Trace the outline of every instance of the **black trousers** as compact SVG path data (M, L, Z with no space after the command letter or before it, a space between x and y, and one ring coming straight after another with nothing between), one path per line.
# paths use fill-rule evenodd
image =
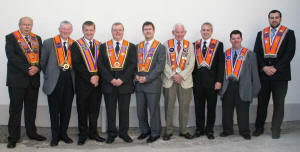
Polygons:
M76 94L77 94L76 99L77 108L78 114L78 122L79 134L79 138L86 138L90 136L98 135L97 126L97 122L100 110L101 100L102 94L99 87L96 88L92 87L88 87L90 88L82 89L77 89Z
M24 110L25 124L26 132L27 136L31 137L36 135L36 127L35 123L36 115L37 104L39 88L35 88L31 85L29 85L28 88L22 88L8 87L9 94L10 100L9 111L8 132L9 132L8 141L15 142L16 142L20 139L21 125L21 118L23 106L24 103Z
M55 88L52 94L48 95L48 102L50 115L51 123L52 139L58 140L62 137L66 137L67 135L67 131L69 124L71 113L72 104L74 95L74 93L71 74L70 71L62 71L61 70L60 75Z
M128 134L129 124L129 110L131 94L104 94L105 103L106 107L107 117L107 122L108 126L107 128L107 132L109 136L116 136L118 135L118 131L116 127L116 111L117 105L118 103L119 117L119 135L121 136L126 135Z
M224 132L233 133L233 119L234 107L236 107L238 125L239 129L239 134L243 135L246 134L250 134L249 123L249 108L250 102L246 101L242 101L239 94L239 82L230 80L226 91L223 97L222 106L222 120L223 130Z
M272 93L273 103L273 109L272 126L272 130L280 131L280 128L283 120L284 114L284 109L285 97L287 93L288 87L288 81L277 81L265 80L261 80L261 88L260 92L258 96L258 103L257 116L255 126L257 130L261 130L262 131L264 130L264 126L267 115L267 111L271 93Z
M208 133L213 133L214 123L215 125L216 114L217 94L217 92L212 88L206 88L199 86L194 86L193 89L194 99L195 109L196 123L196 127L197 131L202 131ZM205 124L205 113L206 103L207 105L207 112L206 127Z

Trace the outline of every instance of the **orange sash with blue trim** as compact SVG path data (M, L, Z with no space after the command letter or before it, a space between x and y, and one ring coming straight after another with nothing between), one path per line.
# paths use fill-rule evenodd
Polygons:
M240 73L242 69L244 61L246 58L246 57L248 50L247 48L242 48L242 49L236 59L235 65L233 65L231 57L231 48L227 50L226 49L225 56L226 78L227 79L231 77L236 79L239 80Z
M270 27L265 28L262 32L262 41L264 52L264 57L267 58L277 58L277 54L281 44L288 30L288 28L284 26L280 26L278 31L275 36L272 44L271 44L270 31Z
M211 67L211 66L213 59L215 55L216 49L218 47L219 41L215 39L211 39L208 50L207 51L205 56L203 56L201 48L202 48L201 43L202 45L202 39L198 41L196 41L195 46L196 61L197 61L198 68L205 67L207 67L209 70Z
M179 65L178 64L176 59L177 59L176 53L175 50L174 39L170 39L169 41L168 39L168 44L170 60L172 68L172 72L173 71L179 66L180 69L183 70L184 70L186 63L188 52L189 46L189 42L186 40L183 41L183 52L182 52L180 60Z
M15 37L26 58L29 64L34 65L38 65L39 63L39 43L37 38L35 34L34 33L30 33L30 37L31 47L28 43L23 37L21 33L18 31L13 32L13 34Z
M147 49L145 48L144 47L144 42L146 41L142 41L139 45L138 54L138 72L149 72L153 59L153 58L158 47L160 43L159 41L155 40L154 40L148 52L146 53L148 54L144 54L144 49Z
M125 40L123 40L123 42L119 52L119 54L116 54L113 44L113 41L111 40L107 42L106 43L106 49L110 65L111 69L115 71L119 71L123 69L126 59L128 51L129 46L129 42Z
M54 45L56 52L56 53L58 64L59 67L63 67L65 63L66 65L67 63L70 67L70 68L72 67L71 56L70 46L72 45L73 41L73 39L69 38L68 41L68 47L69 45L68 49L67 54L66 56L64 49L62 45L61 39L59 35L58 35L53 38Z

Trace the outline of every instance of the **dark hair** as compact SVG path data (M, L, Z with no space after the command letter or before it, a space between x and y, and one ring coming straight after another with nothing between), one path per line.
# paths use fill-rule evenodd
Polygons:
M84 28L84 26L94 26L94 30L95 28L95 23L91 21L85 21L82 26L82 31Z
M270 14L275 13L279 13L281 19L282 15L281 12L278 10L273 10L269 12L268 17L269 18L270 18Z
M230 40L233 34L239 34L242 39L242 33L238 30L233 30L230 34Z
M144 22L144 23L142 27L142 30L144 30L144 27L148 25L150 25L154 28L152 29L155 30L155 27L153 23L149 21L148 21Z

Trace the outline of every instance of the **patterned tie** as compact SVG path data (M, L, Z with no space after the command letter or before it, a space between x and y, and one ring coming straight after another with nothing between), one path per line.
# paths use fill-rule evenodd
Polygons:
M116 41L116 45L115 50L118 56L120 48L119 44L121 43L117 42Z
M94 58L95 56L95 50L93 44L93 42L91 40L89 43L90 45L90 49L93 56Z
M63 42L63 45L65 56L67 56L67 51L68 51L66 46L66 42Z
M202 53L203 57L206 55L207 49L206 43L208 42L204 41L203 50L202 48Z
M234 66L237 58L237 51L234 51L233 64Z
M25 38L31 49L31 42L29 40L29 36L25 36Z
M149 43L148 40L145 44L144 49L144 53L143 51L144 54L144 58L146 56L148 52L148 47Z
M178 55L179 55L181 48L180 44L181 45L180 41L179 40L177 43L177 49Z
M272 44L275 36L276 30L277 29L272 28L271 29L271 42Z

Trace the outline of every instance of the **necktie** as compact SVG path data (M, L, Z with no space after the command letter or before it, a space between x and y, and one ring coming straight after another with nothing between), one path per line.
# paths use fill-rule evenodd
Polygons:
M181 45L180 41L179 40L177 43L177 49L178 55L179 55L181 48L180 44Z
M31 42L30 42L28 37L30 36L26 36L25 38L31 49Z
M94 58L95 56L95 50L93 46L93 42L91 41L89 42L90 46L90 49L93 56Z
M144 55L145 56L146 56L148 52L148 48L149 42L146 42L144 48L144 53L143 51Z
M66 42L63 42L63 46L65 55L66 57L67 55L68 50L66 46Z
M206 43L208 42L204 41L203 50L202 48L202 52L203 58L206 54L207 50Z
M237 51L235 51L234 54L233 60L233 64L234 66L237 58Z
M116 42L116 45L115 50L118 56L120 48L119 43L120 42Z
M276 30L277 29L272 28L271 29L271 40L272 44L275 36Z

